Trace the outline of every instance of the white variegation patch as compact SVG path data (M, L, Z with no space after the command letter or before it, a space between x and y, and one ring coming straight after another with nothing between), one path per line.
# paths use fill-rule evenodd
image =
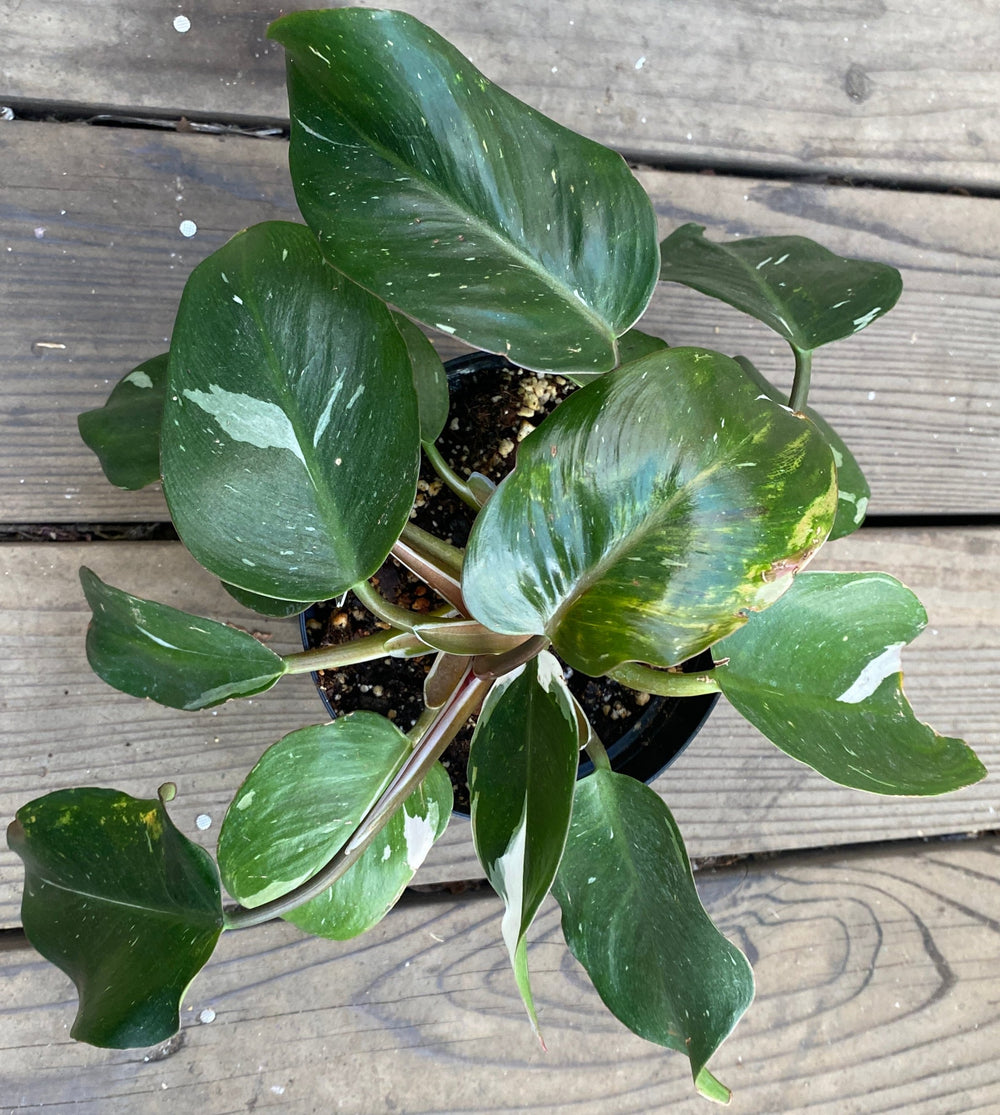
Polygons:
M151 389L153 386L153 381L147 373L137 369L125 377L124 381L140 389Z
M406 847L406 862L411 871L416 871L423 862L434 843L436 834L437 807L432 802L426 818L416 815L411 815L404 809L404 840Z
M278 405L245 394L228 391L212 383L207 391L184 389L183 395L213 418L225 433L234 440L246 443L262 449L282 449L293 453L302 463L306 463L299 441L289 418Z
M855 680L837 699L840 703L857 704L873 695L886 678L901 671L901 651L906 643L896 643L889 646L879 655L869 661Z

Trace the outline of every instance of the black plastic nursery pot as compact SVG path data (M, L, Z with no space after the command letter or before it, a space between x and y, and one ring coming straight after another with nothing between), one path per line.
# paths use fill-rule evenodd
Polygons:
M513 465L517 440L524 436L527 417L540 421L560 400L549 385L542 394L554 394L539 405L535 392L544 378L525 372L495 354L475 353L447 362L453 409L438 447L456 470L474 468L498 482ZM590 679L577 675L568 677L569 684L597 730L615 770L645 782L653 780L693 740L714 707L718 694L673 698L638 695L608 679ZM422 690L419 663L429 659L383 659L377 679L369 675L357 687L350 707L342 706L339 713L365 707L385 713L382 690L398 685ZM463 545L472 517L458 501L448 504L449 496L429 470L421 484L422 493L440 501L432 511L438 520L428 525L440 534L449 534L457 545ZM315 605L300 616L303 644L307 649L322 642L333 620L333 628L347 626L352 606L341 601ZM491 455L471 455L466 440L477 440L475 410L481 409L480 440L489 439ZM320 696L333 719L339 710L327 694L328 678L313 674ZM469 816L461 804L465 771L450 770L457 795L456 815ZM686 670L699 671L712 668L712 657L707 651L684 666ZM594 767L583 754L578 777L589 775ZM573 386L557 378L560 397L571 391ZM371 668L366 664L337 671L341 674ZM429 513L418 496L418 515ZM525 414L538 403L536 414ZM407 723L396 721L404 731Z

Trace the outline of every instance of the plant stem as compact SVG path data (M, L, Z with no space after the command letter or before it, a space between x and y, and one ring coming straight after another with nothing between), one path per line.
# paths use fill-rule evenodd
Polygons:
M382 597L369 581L365 580L353 586L352 590L360 602L376 617L389 624L394 630L386 637L391 637L401 632L412 632L415 623L427 621L428 617L390 603Z
M387 821L419 784L466 721L482 704L491 683L467 675L450 700L438 713L385 791L363 817L353 836L331 859L310 878L285 895L254 908L235 906L224 910L225 929L248 928L276 918L323 893L357 861Z
M463 615L468 615L461 589L461 571L460 560L456 570L452 565L452 554L461 556L459 551L416 527L406 528L392 548L391 554L412 572L426 583ZM446 546L446 550L438 549Z
M802 413L806 405L810 386L812 350L799 349L795 344L791 345L795 358L795 368L793 384L789 400L789 408L798 413Z
M435 443L427 441L422 443L423 450L429 462L443 482L464 502L476 512L481 509L481 505L469 487L451 468L438 449Z
M432 560L444 571L457 580L461 579L464 551L424 530L409 520L404 526L399 539L427 560Z
M587 754L594 766L595 770L612 771L611 763L606 750L596 733L591 732L585 746Z
M415 650L421 649L426 653L433 652L420 639L397 628L392 628L387 631L349 641L339 645L325 646L283 656L287 674L298 674L327 669L335 669L388 656L390 652L386 648L387 641L401 635L407 638L409 649Z
M659 670L636 663L625 663L608 672L608 676L632 689L662 696L684 697L719 692L721 688L718 681L717 669L693 673Z

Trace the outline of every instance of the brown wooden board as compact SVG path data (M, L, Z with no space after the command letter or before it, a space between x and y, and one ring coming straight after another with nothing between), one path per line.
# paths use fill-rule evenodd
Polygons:
M654 160L798 172L819 171L948 184L996 186L1000 183L1000 126L995 110L1000 97L1000 21L988 0L963 0L946 6L932 0L895 5L876 0L734 3L730 0L633 0L625 4L549 2L455 3L448 0L395 0L395 6L418 16L454 41L486 74L544 113L611 146ZM51 102L154 111L276 118L286 116L282 50L265 39L267 23L283 10L309 7L311 3L266 4L212 0L166 5L119 0L69 4L61 0L10 0L0 8L0 37L6 57L0 74L0 103ZM179 15L190 20L187 32L174 29Z
M24 946L0 950L5 1006L0 1018L0 1082L5 1110L71 1108L82 1115L195 1112L208 1115L247 1111L464 1114L520 1110L565 1115L695 1114L709 1109L693 1092L685 1058L634 1038L609 1016L561 941L556 908L548 903L530 933L529 960L547 1054L531 1036L498 932L501 908L496 899L469 899L403 906L358 942L336 943L304 938L283 923L224 936L216 956L189 989L179 1038L152 1050L107 1051L74 1044L67 1038L76 1000L69 980ZM1000 1109L1000 1020L995 1006L1000 995L1000 848L994 840L785 857L696 876L703 899L722 929L753 959L758 999L711 1064L734 1092L733 1115L808 1111L817 1115L991 1115Z
M148 798L163 781L176 781L180 792L170 811L184 833L212 848L226 807L252 765L268 745L295 728L322 721L324 714L307 676L288 677L262 696L194 714L170 710L113 691L90 672L84 653L84 631L89 615L76 576L82 562L112 584L198 614L225 619L272 635L275 649L295 649L298 634L292 622L261 619L238 607L178 544L118 543L10 545L0 548L0 819L4 826L19 806L49 791L75 785L109 785ZM835 786L777 750L722 702L693 744L655 784L674 813L693 856L712 856L992 829L998 826L1000 783L995 775L974 787L940 798L892 800ZM942 731L967 737L990 769L1000 768L998 700L1000 606L994 588L1000 564L1000 531L967 529L931 532L865 531L825 548L820 563L827 568L886 568L908 582L926 602L931 624L904 656L908 692L918 714ZM455 819L417 877L427 883L481 877L466 822ZM17 925L22 872L19 861L5 847L0 850L0 925ZM211 818L208 828L198 828L197 818Z
M123 493L109 486L75 430L77 413L102 404L112 384L138 362L166 349L182 284L193 266L240 228L263 219L296 219L283 142L15 122L0 125L0 494L0 523L150 520L166 515L159 492ZM907 285L897 310L863 334L819 352L815 360L813 399L851 442L874 487L873 513L997 512L1000 486L1000 404L995 355L1000 349L999 280L1000 200L646 171L640 177L656 203L664 235L685 220L705 224L714 238L776 233L808 234L838 251L877 258L901 267ZM751 356L765 372L788 383L790 364L784 344L749 319L672 283L661 285L645 325L675 343L698 343ZM188 240L178 231L182 219L196 222L197 234ZM460 350L446 340L444 354Z

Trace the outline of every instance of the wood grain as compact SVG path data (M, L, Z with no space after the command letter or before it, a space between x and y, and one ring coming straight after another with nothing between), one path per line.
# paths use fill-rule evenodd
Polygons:
M160 492L122 493L108 484L76 431L77 413L102 404L112 384L135 364L167 348L177 301L189 270L243 226L265 219L296 219L282 142L17 122L0 126L0 289L6 309L0 323L0 522L130 521L163 519L166 510ZM999 314L1000 200L645 171L640 176L655 202L664 234L685 221L699 221L717 238L778 233L811 235L840 252L882 259L903 269L906 289L897 309L872 329L816 355L813 400L848 439L871 478L875 513L983 513L1000 511L1000 399L994 361L1000 346ZM696 343L747 354L780 383L791 378L786 350L762 325L674 284L662 284L643 325L674 343ZM182 218L197 223L197 235L186 240L178 230ZM453 341L440 346L447 356L460 350Z
M989 186L1000 185L1000 126L994 109L1000 97L1000 28L989 0L887 2L883 0L802 0L794 5L768 0L634 0L627 4L450 2L446 0L397 0L395 6L414 14L455 42L486 74L538 109L585 134L649 160L798 172L828 172L936 183ZM206 0L187 6L191 30L179 34L172 25L179 8L114 0L68 5L59 0L7 0L0 8L0 39L6 46L0 84L3 102L54 102L161 111L276 118L286 116L282 50L265 39L267 23L281 11L311 6L304 2L276 4Z
M72 1044L66 1035L76 1001L70 981L25 947L0 950L6 1003L0 1018L0 1083L6 1107L69 1107L83 1115L193 1111L208 1115L250 1110L448 1113L455 1115L518 1110L577 1115L704 1112L706 1103L693 1095L686 1060L627 1034L606 1012L561 941L556 908L548 903L530 935L529 961L548 1054L532 1039L499 936L500 904L491 898L406 905L357 942L339 944L301 937L285 924L225 936L216 955L188 992L180 1038L153 1050L107 1051ZM1000 846L995 838L972 842L877 848L861 852L794 856L697 875L703 901L719 925L752 959L757 981L757 1001L712 1062L713 1070L734 1090L733 1115L785 1112L933 1115L987 1115L1000 1108L1000 1019L995 1008L1000 994Z
M150 796L163 781L174 780L181 790L170 811L184 833L212 848L226 807L252 765L267 746L291 730L323 720L322 709L307 677L289 677L260 697L193 714L170 710L113 691L90 672L84 653L84 631L89 615L77 581L76 568L84 562L112 584L186 610L269 632L277 649L296 647L297 631L290 621L263 620L239 608L178 544L117 543L9 545L0 549L0 814L6 823L20 805L46 792L73 785L111 785L138 796ZM673 811L692 855L713 856L993 829L1000 814L1000 782L996 775L968 789L940 798L893 800L837 787L781 753L722 702L697 739L655 785ZM905 655L908 693L919 716L942 731L966 737L990 769L1000 768L998 700L1000 606L993 588L1000 565L1000 530L865 531L824 549L825 568L887 568L909 583L925 601L932 623ZM419 873L423 883L480 878L467 822L455 819ZM19 862L5 847L0 850L0 925L17 925L22 874ZM201 814L213 820L206 831L194 823Z

